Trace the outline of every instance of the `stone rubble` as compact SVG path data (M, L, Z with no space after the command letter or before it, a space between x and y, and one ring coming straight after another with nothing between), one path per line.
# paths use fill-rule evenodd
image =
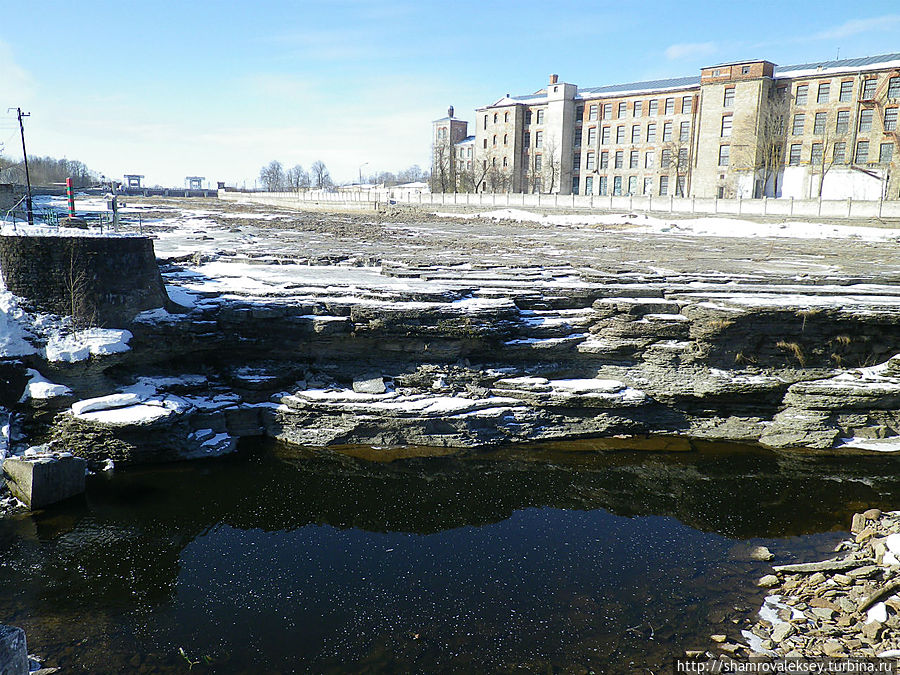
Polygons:
M828 560L773 566L773 573L765 575L756 582L768 593L754 623L738 634L729 634L724 641L719 633L711 636L715 649L730 657L741 658L764 656L777 657L900 657L900 511L883 513L877 508L853 515L850 539L840 542L834 550L840 554Z

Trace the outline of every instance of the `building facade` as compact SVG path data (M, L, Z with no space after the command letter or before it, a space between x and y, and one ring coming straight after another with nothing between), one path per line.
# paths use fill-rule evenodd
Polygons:
M475 111L474 135L468 135L467 123L450 115L434 123L434 174L447 178L432 186L436 191L521 192L592 195L669 195L704 198L743 198L778 197L875 200L900 198L900 177L897 126L900 103L900 53L879 56L781 67L764 60L741 61L703 68L698 76L582 89L551 74L548 86L529 96L505 96Z

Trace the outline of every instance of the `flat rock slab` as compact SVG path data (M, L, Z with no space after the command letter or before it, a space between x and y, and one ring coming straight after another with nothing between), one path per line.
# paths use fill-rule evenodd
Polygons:
M773 568L776 572L797 573L810 573L828 571L837 571L857 568L866 565L870 565L875 561L869 558L854 560L830 560L808 563L791 564L775 566Z
M4 675L28 675L29 667L25 634L23 629L10 626L0 625L0 672Z
M31 458L9 458L4 461L3 468L11 492L31 509L38 509L85 492L85 483L86 461L82 458L69 455L62 456L42 456Z

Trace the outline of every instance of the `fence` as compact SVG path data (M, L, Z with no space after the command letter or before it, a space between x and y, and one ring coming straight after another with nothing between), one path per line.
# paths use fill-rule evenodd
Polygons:
M235 200L243 199L276 205L325 204L377 208L379 204L394 203L434 206L459 206L485 208L546 208L587 211L633 211L706 215L749 216L777 216L852 219L884 218L889 219L900 219L900 200L868 201L850 199L836 200L815 199L801 200L789 198L732 199L662 196L611 196L499 193L434 193L414 194L391 198L364 192L330 192L326 191L249 193L219 191L219 198Z

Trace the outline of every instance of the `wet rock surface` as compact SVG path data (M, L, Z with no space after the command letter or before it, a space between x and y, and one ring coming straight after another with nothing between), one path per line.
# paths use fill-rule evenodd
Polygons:
M838 543L835 557L814 562L773 565L773 572L760 579L757 584L766 589L767 594L754 623L728 643L738 648L724 651L730 656L833 657L900 657L900 511L883 513L877 508L853 516L850 539Z

